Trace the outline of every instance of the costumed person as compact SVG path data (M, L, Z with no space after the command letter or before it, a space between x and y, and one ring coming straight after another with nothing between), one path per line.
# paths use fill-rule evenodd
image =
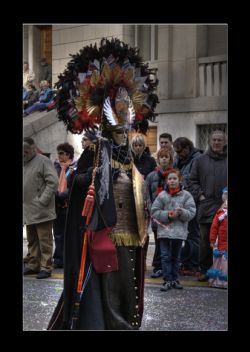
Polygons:
M213 250L213 264L211 268L207 272L209 286L219 288L227 288L227 269L228 247L227 236L228 214L228 209L227 200L228 190L226 186L223 190L222 198L223 202L222 206L217 211L212 223L210 231L210 246Z
M153 93L157 85L156 72L143 64L137 49L131 47L117 39L108 40L103 37L99 47L90 45L83 48L79 54L74 55L63 74L59 76L57 102L58 116L72 133L87 132L92 144L84 150L80 158L70 186L65 233L64 276L64 289L48 326L48 330L136 330L140 328L143 312L144 280L144 246L147 235L148 220L145 208L143 178L133 163L128 141L128 131L134 129L145 134L148 126L148 119L155 118L154 110L158 101L157 95Z
M188 222L195 216L196 208L193 196L187 191L183 189L180 182L181 180L181 176L179 170L173 169L168 172L166 179L166 190L163 190L156 198L152 205L151 212L152 218L157 224L157 237L160 242L161 261L162 265L164 283L160 291L167 291L172 288L179 289L183 288L178 279L178 271L180 263L180 257L182 245L182 242L187 239L188 231Z

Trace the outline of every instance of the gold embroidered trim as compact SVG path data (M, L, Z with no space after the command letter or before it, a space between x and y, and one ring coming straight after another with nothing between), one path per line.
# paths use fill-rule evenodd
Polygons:
M112 168L120 169L126 171L130 170L131 168L132 170L133 162L130 162L130 164L123 164L117 161L112 159Z
M140 241L137 234L127 233L111 233L110 236L111 239L116 246L138 246L140 245Z

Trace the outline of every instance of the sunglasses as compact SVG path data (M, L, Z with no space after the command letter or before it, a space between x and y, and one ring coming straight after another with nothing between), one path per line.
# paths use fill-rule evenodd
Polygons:
M63 151L60 151L56 154L60 155L64 155L67 154Z

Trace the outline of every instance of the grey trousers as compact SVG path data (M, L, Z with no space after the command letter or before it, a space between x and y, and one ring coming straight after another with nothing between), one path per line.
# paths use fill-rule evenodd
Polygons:
M26 267L38 272L41 270L49 272L53 271L52 270L53 243L52 228L53 220L37 224L27 225L27 238L30 256L29 255L29 260Z

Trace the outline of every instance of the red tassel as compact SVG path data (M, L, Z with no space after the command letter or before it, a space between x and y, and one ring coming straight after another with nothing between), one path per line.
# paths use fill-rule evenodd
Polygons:
M94 204L95 188L95 187L91 185L89 188L84 204L84 206L82 212L82 216L85 216L86 218L86 224L88 225L90 219L92 214Z

